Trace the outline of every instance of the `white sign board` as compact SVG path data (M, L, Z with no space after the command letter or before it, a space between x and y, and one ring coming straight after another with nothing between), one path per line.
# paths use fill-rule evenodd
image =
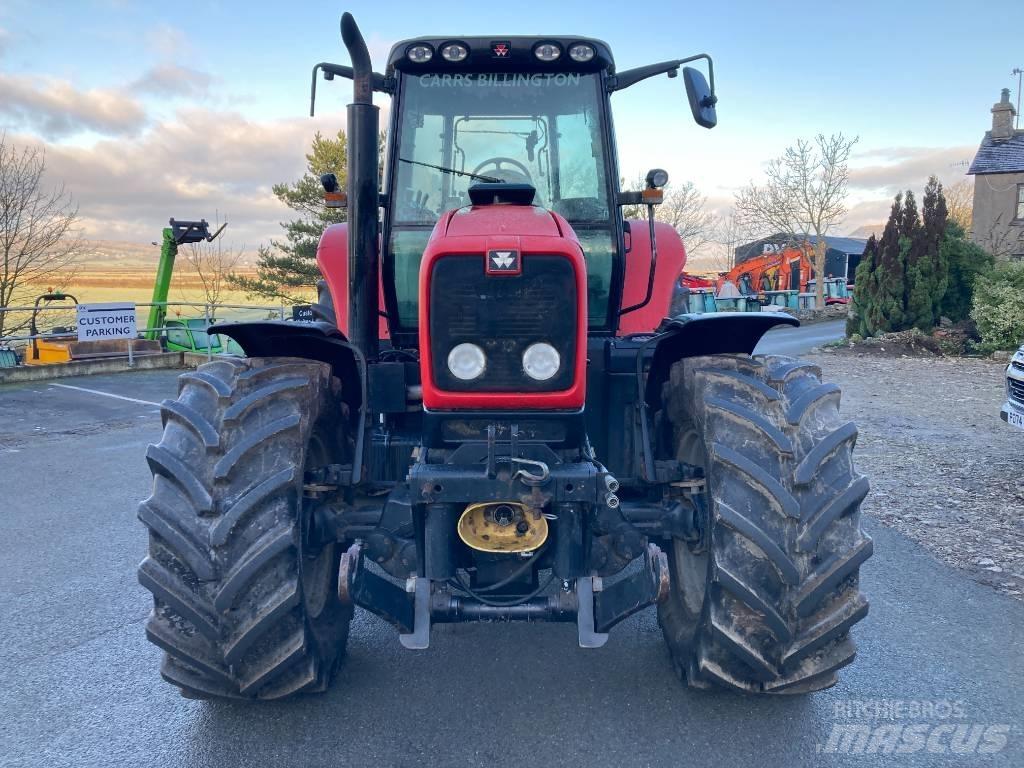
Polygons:
M77 333L79 341L97 341L111 339L128 339L137 337L135 303L118 302L114 303L82 304L77 305Z

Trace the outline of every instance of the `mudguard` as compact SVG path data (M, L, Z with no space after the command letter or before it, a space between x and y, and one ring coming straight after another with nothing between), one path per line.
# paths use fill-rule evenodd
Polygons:
M668 380L672 365L681 359L707 355L737 353L750 355L764 334L777 325L800 326L799 320L785 313L717 313L713 314L684 314L664 320L651 340L654 345L644 396L648 406L655 410L660 402L662 385Z
M325 322L302 323L281 320L216 324L209 329L210 334L221 334L236 340L248 357L295 357L328 363L332 366L333 372L343 383L342 399L351 406L358 408L362 405L364 389L361 368L357 359L358 352L336 326Z

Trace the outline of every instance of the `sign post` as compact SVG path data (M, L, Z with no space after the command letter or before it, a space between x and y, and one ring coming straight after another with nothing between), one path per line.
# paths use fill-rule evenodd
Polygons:
M294 321L305 322L312 322L316 320L313 311L312 306L308 304L301 305L292 305L292 318Z

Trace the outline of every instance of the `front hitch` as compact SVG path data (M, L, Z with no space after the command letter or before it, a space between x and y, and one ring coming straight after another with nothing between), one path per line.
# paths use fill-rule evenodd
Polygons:
M596 648L605 644L613 627L630 616L665 599L669 592L669 570L666 556L655 544L647 544L641 568L605 588L600 577L588 576L575 579L572 588L567 580L557 592L531 598L514 604L498 605L454 593L445 582L414 576L401 586L368 570L363 559L361 545L357 542L342 556L339 570L338 597L346 605L357 605L381 617L399 630L401 645L411 649L425 649L429 647L431 625L435 623L457 623L477 621L526 621L577 622L579 647Z

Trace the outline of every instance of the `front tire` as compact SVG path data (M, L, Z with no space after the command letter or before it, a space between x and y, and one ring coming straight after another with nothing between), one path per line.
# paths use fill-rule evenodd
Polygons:
M659 620L677 672L693 687L722 687L755 693L804 693L828 688L837 682L837 670L854 660L855 650L849 628L867 614L868 604L859 590L859 566L872 552L872 541L859 528L859 510L869 482L855 471L851 455L858 429L839 417L839 388L821 381L818 367L792 358L720 355L683 360L674 366L662 397L664 433L678 460L704 468L707 517L703 522L702 545L675 539L669 551L673 585L668 599L659 606Z
M139 582L153 594L154 606L146 626L147 638L165 651L160 674L189 697L277 698L300 692L325 690L344 651L352 611L339 602L335 594L339 557L334 544L312 542L309 511L303 503L304 471L337 461L347 448L335 381L328 365L295 359L223 359L203 365L179 378L179 398L162 403L163 438L146 453L154 477L153 494L139 506L139 517L149 530L149 553L139 568Z

